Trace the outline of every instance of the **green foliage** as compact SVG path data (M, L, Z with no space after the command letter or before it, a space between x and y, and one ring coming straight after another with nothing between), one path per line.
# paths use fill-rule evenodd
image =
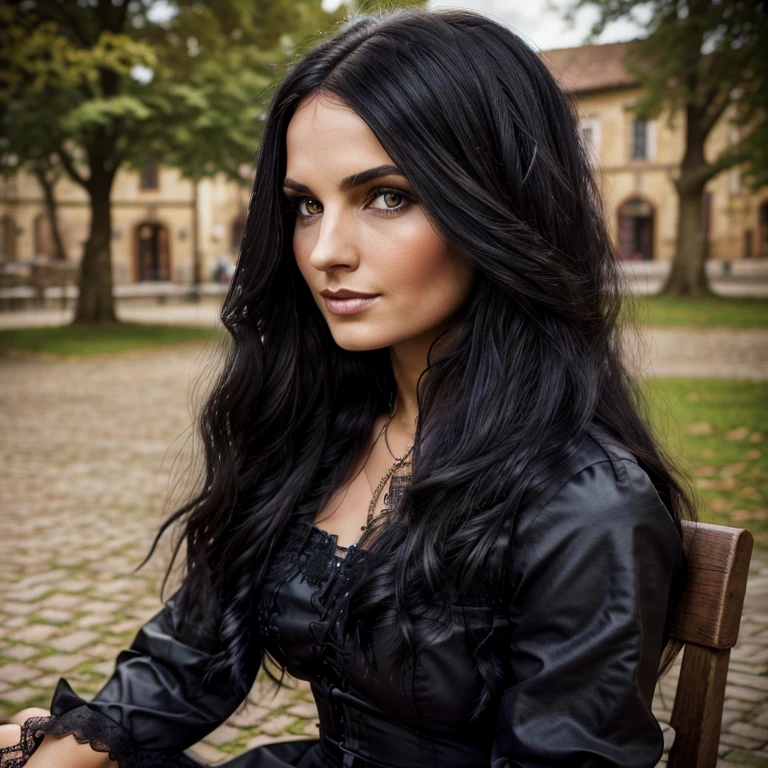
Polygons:
M671 122L680 116L695 123L688 134L689 141L701 138L702 143L720 118L726 115L738 132L738 138L716 158L708 158L695 175L703 182L729 167L745 163L745 178L757 187L768 182L767 120L768 116L768 15L756 0L569 0L563 8L566 18L571 20L578 9L591 6L599 12L591 31L590 39L600 34L610 22L629 18L643 26L645 34L628 45L626 65L643 86L643 94L632 107L639 116L652 117L665 113Z
M124 162L135 169L155 160L179 168L183 176L195 179L222 172L243 182L237 167L254 157L271 88L300 45L314 44L320 34L345 18L344 5L334 13L323 12L320 0L261 0L235 0L126 3L117 6L105 1L75 7L52 0L25 3L17 1L4 4L0 10L0 121L3 171L13 173L20 165L43 158L60 162L75 180L89 188L88 167L96 161L100 169L113 174Z
M351 6L355 14L370 14L382 11L390 11L399 8L426 6L426 0L358 0Z

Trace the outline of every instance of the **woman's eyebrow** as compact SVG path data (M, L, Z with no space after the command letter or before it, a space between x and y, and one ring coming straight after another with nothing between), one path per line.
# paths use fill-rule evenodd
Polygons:
M343 179L338 186L339 191L346 191L378 177L388 175L397 175L406 176L397 166L391 165L381 165L349 176ZM286 177L282 186L301 192L310 193L311 191L308 187L290 178Z

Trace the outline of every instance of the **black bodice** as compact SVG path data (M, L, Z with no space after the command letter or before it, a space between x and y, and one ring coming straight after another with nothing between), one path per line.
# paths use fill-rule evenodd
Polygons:
M650 479L631 453L596 431L514 519L508 602L502 606L452 607L439 638L410 655L405 685L393 685L386 649L390 626L376 627L373 636L374 668L369 670L352 642L343 642L336 623L358 566L374 555L353 545L344 558L337 550L337 538L306 521L296 520L279 545L258 598L252 654L268 653L297 678L309 681L318 707L318 738L258 747L223 765L233 768L365 768L370 765L403 768L653 768L662 754L663 738L651 709L660 655L684 578L685 564L679 532ZM83 701L62 678L51 702L52 717L27 721L20 746L0 753L0 768L20 768L46 733L71 734L112 756L122 768L175 768L201 765L183 752L224 722L242 702L224 682L204 678L210 656L180 640L175 597L140 629L132 644L117 657L114 674L90 702ZM483 686L480 664L491 665L502 678L497 690L478 707ZM427 609L420 621L436 621Z

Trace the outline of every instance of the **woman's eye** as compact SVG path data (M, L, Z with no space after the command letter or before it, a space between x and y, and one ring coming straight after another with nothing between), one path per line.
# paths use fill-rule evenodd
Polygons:
M411 202L406 194L395 189L380 188L375 190L371 202L366 206L380 212L385 215L391 215L401 213L410 207ZM313 198L305 197L294 197L291 204L299 219L307 220L312 219L322 212L322 204ZM379 199L383 200L383 206L373 205Z
M398 205L398 201L405 202L405 196L401 193L391 190L386 190L380 192L373 200L384 199L384 210L400 210L408 205ZM392 202L394 198L395 202L393 204Z
M314 200L310 198L298 198L296 201L295 206L302 217L306 217L313 216L320 212L320 211L312 209L319 207L319 204ZM305 204L307 209L305 213L305 211L300 208Z

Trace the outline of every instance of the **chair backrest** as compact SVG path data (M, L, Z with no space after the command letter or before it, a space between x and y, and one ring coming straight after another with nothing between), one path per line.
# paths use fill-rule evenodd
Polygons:
M668 763L669 768L716 768L730 650L737 642L754 538L748 530L711 524L683 522L683 545L688 558L689 578L673 622L671 636L685 643L671 721L675 736Z

